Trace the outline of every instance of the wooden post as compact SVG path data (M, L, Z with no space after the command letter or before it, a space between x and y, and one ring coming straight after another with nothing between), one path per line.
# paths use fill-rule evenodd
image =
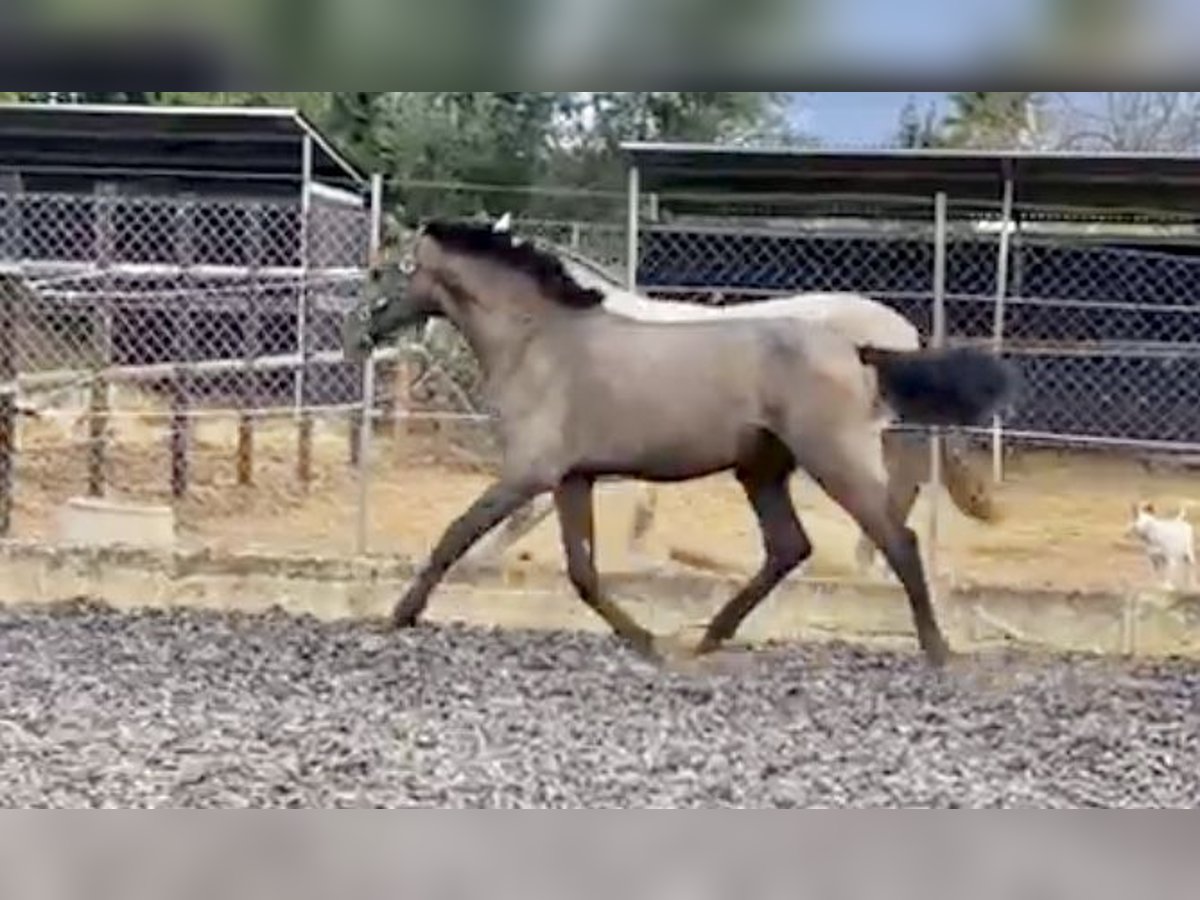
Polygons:
M172 494L177 500L186 496L190 483L191 380L190 364L194 361L194 329L191 306L192 302L190 268L194 264L193 201L189 196L182 196L178 202L175 215L175 262L184 270L181 278L184 289L180 298L175 301L178 305L172 318L176 323L172 345L172 356L176 366L172 387L172 412L170 442Z
M6 537L11 533L14 501L14 480L16 429L16 392L5 391L0 396L0 537ZM0 381L11 383L16 379L18 372L16 343L18 275L3 273L0 277ZM22 254L21 237L20 183L18 175L0 175L0 202L3 213L0 217L0 264L18 262Z
M98 269L103 273L101 295L95 307L95 353L88 422L88 496L101 497L105 494L109 409L109 386L107 374L113 362L114 344L113 338L114 322L113 304L115 284L110 272L115 258L115 219L117 199L117 190L114 184L101 184L96 187L95 206L95 258Z
M253 486L254 477L254 427L252 410L256 408L258 397L258 377L253 365L261 352L261 302L262 298L260 272L263 259L263 209L257 204L252 210L248 239L249 291L243 327L244 356L246 367L242 381L240 395L241 410L239 418L237 460L237 484L243 487Z
M367 368L366 364L360 364L354 367L355 380L359 387L359 406L350 411L348 436L349 454L349 464L352 468L356 468L360 465L362 458L362 444L364 415L361 407L362 403L362 386L365 382Z

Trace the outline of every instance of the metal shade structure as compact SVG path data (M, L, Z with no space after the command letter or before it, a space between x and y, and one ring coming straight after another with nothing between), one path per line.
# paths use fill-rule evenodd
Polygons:
M813 202L835 198L858 210L859 218L873 219L876 207L889 218L922 220L930 226L937 259L932 281L932 345L946 341L946 255L950 219L965 215L976 223L990 218L996 223L994 301L988 339L997 354L1007 347L1013 239L1019 221L1026 222L1043 216L1101 221L1151 220L1162 224L1164 214L1191 227L1200 217L1200 157L1187 154L1085 153L1026 151L891 150L768 149L695 144L627 143L622 148L629 166L629 285L638 287L643 200L653 198L650 208L686 215L724 197L734 204L769 207L775 215L787 216L790 209L803 210ZM991 433L995 478L1003 478L1004 427L997 418ZM1197 240L1193 226L1182 237L1186 243ZM1147 243L1155 241L1154 229L1148 229ZM654 224L652 230L671 229L670 225Z
M622 145L630 165L638 170L642 190L649 192L885 196L926 200L943 191L957 202L997 203L1011 182L1017 203L1030 207L1081 207L1099 210L1151 209L1200 216L1200 155L1177 154L943 150L831 150L796 148L768 149L711 145L634 142Z
M254 193L299 192L306 180L359 194L366 189L367 179L298 110L285 108L237 108L21 103L0 105L0 172L19 175L26 190L79 188L86 182L104 181L137 183L141 191L156 183L171 191Z

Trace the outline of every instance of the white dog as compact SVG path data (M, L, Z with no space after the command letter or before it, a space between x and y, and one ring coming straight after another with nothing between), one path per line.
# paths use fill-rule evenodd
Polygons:
M1158 518L1154 505L1146 503L1134 508L1134 520L1128 531L1143 544L1155 573L1164 578L1164 585L1168 590L1178 585L1175 577L1181 568L1187 573L1186 585L1190 590L1195 584L1195 569L1196 561L1194 528L1186 519L1187 507L1183 508L1175 519Z

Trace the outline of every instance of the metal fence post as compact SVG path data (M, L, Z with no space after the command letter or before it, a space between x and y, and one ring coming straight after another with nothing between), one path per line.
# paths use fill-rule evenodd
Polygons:
M943 482L943 436L941 427L930 428L930 494L929 525L926 546L928 581L932 600L936 605L940 594L939 549L940 533L940 511ZM933 320L931 347L939 350L946 346L946 306L948 238L948 200L946 192L938 192L935 198L935 226L934 230L935 254L933 281Z
M18 374L17 345L17 329L18 313L16 308L19 280L19 275L0 272L0 379L7 385L0 395L0 537L7 537L11 532L14 501L14 478L16 443L16 392L15 381ZM21 258L21 198L19 175L0 175L0 198L3 214L0 218L0 263L15 263Z
M1009 287L1012 236L1015 224L1014 216L1015 182L1012 174L1008 173L1005 181L1002 210L1002 217L997 264L997 282L993 342L994 353L998 356L1003 352L1005 338L1008 291ZM1004 481L1004 440L1002 415L998 413L993 420L992 435L993 478L996 485Z
M170 441L172 495L177 499L183 498L188 492L190 480L190 465L192 385L190 367L195 360L194 322L191 307L193 300L190 270L194 262L194 209L192 197L183 194L176 202L174 248L175 262L180 268L184 293L172 318L175 325L172 350L175 371L172 380L172 413Z
M376 364L373 353L365 360L362 370L362 409L359 422L358 453L358 485L359 491L357 515L356 548L357 555L364 556L369 552L369 507L371 448L371 439L373 431ZM371 181L369 260L373 261L381 248L382 228L383 182L381 174L374 174Z
M256 368L257 359L261 353L262 329L262 294L261 271L264 255L264 210L261 204L255 204L250 211L249 230L247 237L247 257L249 269L249 282L243 336L243 349L245 368L241 383L240 400L242 408L239 418L237 457L237 481L240 487L250 487L254 482L254 410L257 404L259 381Z
M300 233L299 248L301 274L297 313L297 336L299 364L295 380L295 413L298 418L298 439L297 478L303 486L311 484L313 422L308 400L311 360L311 298L310 287L313 156L313 142L311 136L306 136L303 142Z
M117 201L117 189L113 184L99 184L95 194L95 238L94 255L97 267L103 275L101 282L101 295L95 306L94 339L97 343L90 397L88 423L88 496L99 497L104 496L109 414L109 389L108 370L113 363L114 343L114 311L113 297L115 286L112 269L115 259L115 220Z
M641 200L640 171L636 165L631 165L628 174L626 270L626 287L631 292L636 292L638 284L640 249L640 204Z

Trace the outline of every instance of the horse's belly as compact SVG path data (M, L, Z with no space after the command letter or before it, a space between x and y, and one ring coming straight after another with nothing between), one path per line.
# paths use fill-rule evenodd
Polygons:
M737 464L745 430L733 414L697 415L703 411L694 409L666 408L637 415L614 419L615 427L588 428L588 447L579 448L593 474L611 474L657 481L677 481L703 477L731 468Z
M744 434L759 423L759 343L750 327L700 330L679 325L679 329L648 332L630 329L608 336L604 342L590 348L569 408L583 440L573 449L595 473L668 481L693 479L735 467Z

